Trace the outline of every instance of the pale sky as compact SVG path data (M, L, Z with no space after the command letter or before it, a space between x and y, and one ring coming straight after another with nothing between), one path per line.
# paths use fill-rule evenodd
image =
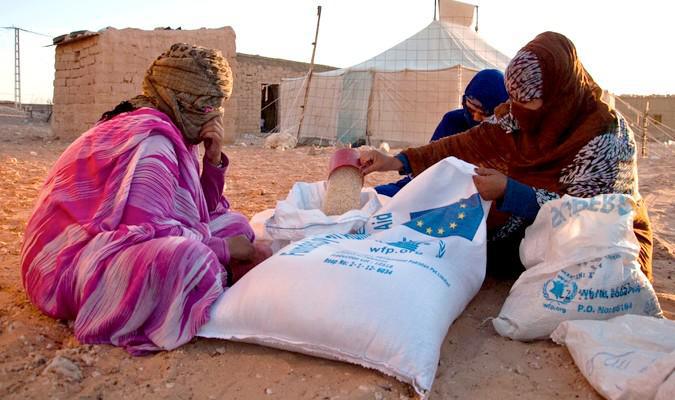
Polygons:
M46 34L51 37L77 30L99 30L105 27L150 29L161 26L181 27L185 29L233 27L237 35L236 45L239 52L309 62L318 5L323 7L316 59L317 63L346 67L368 59L409 37L429 24L433 17L433 0L192 0L120 0L104 2L77 0L3 0L0 26L16 26ZM602 87L618 94L675 94L675 2L668 0L647 0L635 1L613 0L476 0L468 2L479 5L479 33L488 43L510 56L541 31L552 30L565 34L576 44L581 59L587 69ZM22 102L44 102L51 99L53 90L54 47L42 47L51 44L51 39L21 32ZM13 100L14 70L14 31L0 29L0 100Z

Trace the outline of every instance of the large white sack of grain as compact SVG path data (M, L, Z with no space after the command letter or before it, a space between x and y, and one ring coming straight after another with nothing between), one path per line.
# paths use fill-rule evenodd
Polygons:
M618 194L609 194L588 198L579 198L568 196L546 203L539 212L534 222L527 230L520 247L521 260L526 269L512 287L498 317L493 320L493 325L500 335L519 340L547 339L562 320L603 320L626 314L661 316L662 312L652 285L641 270L637 258L640 248L633 230L634 203L630 196Z
M213 305L209 321L199 332L199 336L245 341L358 364L379 370L411 384L422 395L427 394L433 383L440 355L440 349L449 327L479 290L485 275L486 253L486 217L490 204L479 197L472 181L473 166L451 157L442 161L419 176L409 184L367 223L364 233L343 235L339 234L312 236L289 245L248 273Z
M561 323L551 335L553 341L567 347L578 368L595 389L607 399L616 400L671 400L675 398L675 322L667 319L633 315L625 315L605 321L568 321Z

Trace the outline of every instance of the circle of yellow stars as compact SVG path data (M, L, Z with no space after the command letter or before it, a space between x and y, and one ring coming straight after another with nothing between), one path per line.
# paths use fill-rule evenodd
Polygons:
M457 228L458 224L456 222L452 221L448 224L449 228L453 230ZM458 220L463 220L466 216L464 212L460 212L457 216ZM436 230L437 234L441 235L445 233L445 228L441 227ZM433 233L433 229L431 227L427 227L425 231L427 235L431 235ZM422 228L424 224L423 220L419 220L416 224L419 228ZM462 203L461 205L460 203L460 208L467 208L466 204Z

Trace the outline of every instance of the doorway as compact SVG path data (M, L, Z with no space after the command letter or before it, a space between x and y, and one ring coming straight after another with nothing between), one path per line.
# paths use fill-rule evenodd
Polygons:
M279 84L261 84L261 104L260 127L260 131L263 133L273 132L278 131L278 110L279 106L278 102L279 98Z

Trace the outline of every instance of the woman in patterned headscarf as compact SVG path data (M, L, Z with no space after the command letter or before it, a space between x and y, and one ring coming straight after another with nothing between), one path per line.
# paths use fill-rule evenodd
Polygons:
M516 266L509 271L519 273L522 269L518 255L518 245L524 234L524 228L533 221L541 205L547 201L565 194L580 197L591 197L599 194L622 193L631 195L637 202L634 230L641 246L639 261L646 276L652 279L652 233L646 208L638 190L635 140L625 120L600 99L602 91L583 67L570 40L558 33L546 32L539 35L518 52L507 68L505 79L510 100L496 108L494 116L468 131L421 147L408 149L393 157L372 151L362 153L364 172L395 170L416 175L442 159L452 155L479 166L474 181L483 199L495 201L498 212L491 212L488 224L490 239L488 246L488 267L497 273L504 272L504 265ZM493 269L499 263L501 272Z
M269 254L268 249L254 242L253 232L244 216L229 210L229 204L222 194L228 159L221 151L224 138L222 122L222 103L231 95L232 74L227 62L218 51L184 44L175 44L152 63L143 82L143 94L123 103L103 115L101 121L70 145L52 168L27 226L22 252L22 281L31 301L47 315L59 319L74 320L75 335L81 343L107 343L124 347L133 354L174 348L189 341L207 320L209 307L223 291L226 283L231 283ZM204 141L205 155L200 179L197 144Z

